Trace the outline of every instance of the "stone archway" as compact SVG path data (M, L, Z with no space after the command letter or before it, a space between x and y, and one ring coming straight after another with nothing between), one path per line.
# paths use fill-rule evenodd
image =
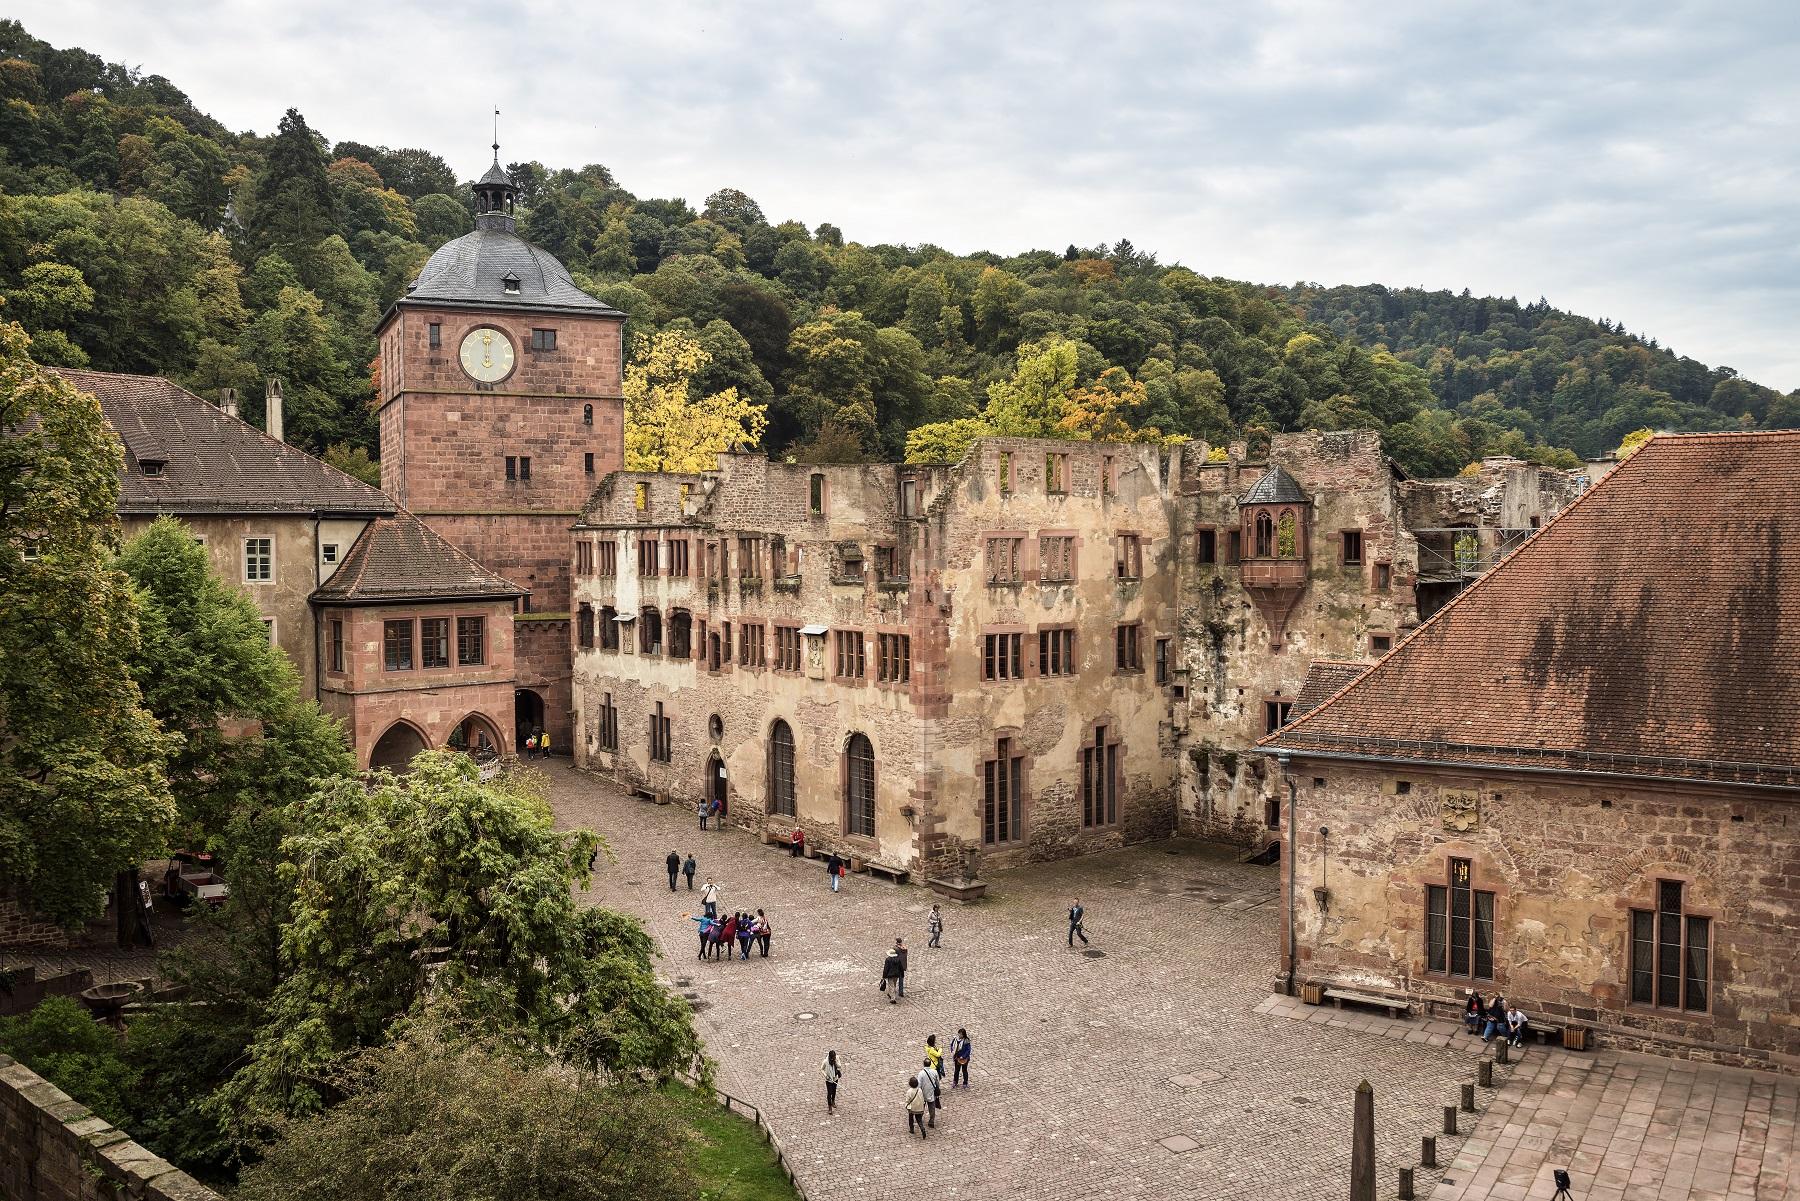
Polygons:
M543 698L535 691L524 688L515 690L515 750L522 753L526 739L544 727L545 708Z
M723 760L715 750L708 757L706 767L706 797L709 804L716 803L718 807L717 811L721 817L726 814L728 803L728 784L727 773Z
M408 771L414 757L429 747L428 741L416 727L405 721L399 721L390 726L379 738L370 752L369 765L371 770L383 768L402 773Z
M495 757L503 752L504 744L497 725L483 713L470 713L453 729L447 745L464 752L479 760Z

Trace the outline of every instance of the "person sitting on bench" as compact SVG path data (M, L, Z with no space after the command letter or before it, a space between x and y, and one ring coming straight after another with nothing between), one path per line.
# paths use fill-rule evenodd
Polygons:
M1463 1016L1466 1028L1470 1034L1480 1034L1486 1019L1486 1008L1482 997L1475 989L1465 989L1467 999Z
M1522 1046L1522 1040L1528 1030L1528 1022L1525 1014L1514 1005L1509 1005L1506 1011L1506 1020L1509 1045L1516 1048Z

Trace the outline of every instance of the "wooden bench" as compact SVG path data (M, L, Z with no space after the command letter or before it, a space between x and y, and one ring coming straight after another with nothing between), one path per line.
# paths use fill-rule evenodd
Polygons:
M896 884L906 884L910 877L910 870L872 861L866 861L862 862L864 870L872 875L880 875L888 877Z
M1550 1045L1554 1041L1555 1045L1561 1045L1564 1028L1562 1024L1540 1020L1536 1018L1527 1017L1527 1033L1534 1035L1539 1045Z
M1341 1009L1346 1002L1387 1009L1391 1017L1399 1018L1410 1013L1411 1005L1406 1000L1374 994L1357 992L1344 989L1326 988L1323 996L1332 1000L1335 1006Z

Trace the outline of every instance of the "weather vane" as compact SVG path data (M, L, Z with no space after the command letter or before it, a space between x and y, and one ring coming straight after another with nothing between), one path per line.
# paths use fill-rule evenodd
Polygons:
M500 114L500 110L496 107L494 110L494 140L492 146L494 153L494 161L497 165L498 159L498 118Z

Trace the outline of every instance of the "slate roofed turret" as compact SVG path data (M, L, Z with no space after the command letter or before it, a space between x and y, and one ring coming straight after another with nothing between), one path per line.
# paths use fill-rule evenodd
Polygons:
M1293 503L1308 503L1309 499L1292 476L1279 466L1271 466L1267 472L1255 483L1239 504L1246 505Z

